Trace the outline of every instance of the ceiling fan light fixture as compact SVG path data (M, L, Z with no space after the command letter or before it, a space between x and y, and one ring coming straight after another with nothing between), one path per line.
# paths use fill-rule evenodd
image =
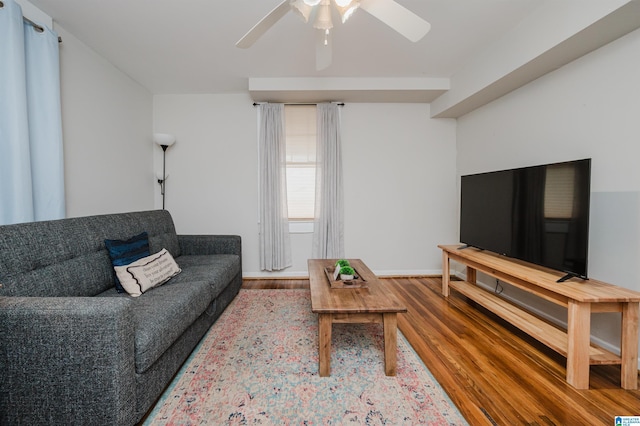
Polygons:
M322 4L318 9L316 19L313 26L318 29L327 30L333 28L333 25L331 15L330 4Z
M302 18L305 23L308 23L310 18L313 7L309 5L303 0L291 0L291 5L292 9L296 14Z
M313 7L319 4L320 4L321 0L303 0L303 2L309 6Z
M354 0L334 0L335 4L339 7L344 7L349 6L352 2Z
M336 1L336 7L341 17L342 24L343 22L344 24L360 5L358 0L351 0L344 6L339 5L338 0L334 0Z

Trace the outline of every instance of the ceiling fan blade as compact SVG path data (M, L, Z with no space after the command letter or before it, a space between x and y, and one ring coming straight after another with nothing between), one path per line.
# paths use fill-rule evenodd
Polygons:
M429 32L431 25L426 21L414 13L404 7L393 0L361 0L360 7L405 37L413 42L417 42Z
M263 18L236 43L236 47L243 48L249 48L268 30L282 18L291 8L289 0L284 0Z
M331 32L323 30L317 30L316 34L316 70L319 71L323 70L327 68L331 65L332 61L332 39Z

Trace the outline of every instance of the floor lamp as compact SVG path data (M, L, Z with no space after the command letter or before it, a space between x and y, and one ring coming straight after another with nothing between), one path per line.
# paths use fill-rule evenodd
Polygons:
M159 184L161 188L162 202L162 209L165 210L165 185L167 177L166 172L166 151L168 147L172 146L175 142L175 136L173 135L161 133L154 133L153 138L154 142L162 148L163 152L163 165L162 176L157 179Z

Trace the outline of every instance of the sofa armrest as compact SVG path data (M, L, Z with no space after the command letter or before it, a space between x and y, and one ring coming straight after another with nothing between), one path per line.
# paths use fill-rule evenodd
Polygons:
M94 424L98 421L103 424L131 424L135 417L135 385L134 330L131 319L133 313L131 301L126 298L86 297L0 297L0 369L2 376L0 383L0 424Z
M178 239L182 255L200 255L223 254L235 254L241 257L241 237L236 235L178 235Z

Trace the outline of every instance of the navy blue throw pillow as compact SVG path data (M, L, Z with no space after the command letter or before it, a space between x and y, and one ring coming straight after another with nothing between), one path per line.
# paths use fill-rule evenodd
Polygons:
M148 237L147 231L132 237L126 240L113 240L105 239L104 242L109 254L113 266L124 266L142 258L150 255ZM126 292L116 275L114 270L115 285L118 292L122 293Z

